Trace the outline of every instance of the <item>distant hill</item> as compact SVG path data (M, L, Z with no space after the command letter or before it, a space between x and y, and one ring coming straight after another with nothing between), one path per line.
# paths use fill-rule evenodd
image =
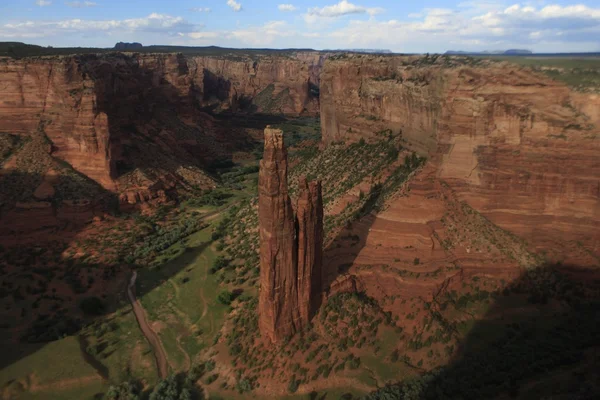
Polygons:
M517 55L529 54L533 54L533 52L529 50L523 49L509 49L504 52L505 55L513 55L519 54Z
M137 43L117 43L115 47L111 48L53 47L49 46L45 47L17 42L0 42L0 57L10 57L14 58L67 55L109 53L117 51L132 51L142 53L180 53L191 56L197 55L210 56L243 55L247 56L271 54L284 54L311 51L317 51L312 49L306 48L275 49L261 48L227 48L215 46L205 46L201 47L185 46L153 45L147 46ZM126 48L116 48L123 45Z
M530 50L522 49L508 49L510 50L488 51L473 52L471 51L460 51L450 50L445 52L445 54L450 55L530 55L534 53Z
M392 54L392 51L388 49L337 49L333 50L324 50L322 51L329 52L347 52L360 53L381 54Z
M138 50L143 48L143 44L136 42L131 43L123 42L118 42L114 47L115 50Z

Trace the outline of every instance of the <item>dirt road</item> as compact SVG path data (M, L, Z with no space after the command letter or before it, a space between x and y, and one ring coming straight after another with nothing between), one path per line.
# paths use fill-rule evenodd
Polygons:
M134 271L129 283L127 291L128 296L133 308L134 313L137 321L143 334L146 338L153 349L160 378L163 379L167 377L168 373L168 364L166 354L158 336L148 324L145 311L142 306L135 296L135 284L137 277L137 272Z

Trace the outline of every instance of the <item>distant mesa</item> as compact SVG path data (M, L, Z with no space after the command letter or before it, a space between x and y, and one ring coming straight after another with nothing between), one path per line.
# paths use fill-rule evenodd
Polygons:
M524 49L507 49L509 50L487 51L460 51L450 50L445 52L446 55L529 55L534 53L530 50Z
M333 50L322 50L325 52L346 52L359 53L380 54L392 54L392 51L388 49L335 49Z
M118 42L114 47L115 50L133 50L142 49L143 45L141 43L135 42L131 43L125 42Z

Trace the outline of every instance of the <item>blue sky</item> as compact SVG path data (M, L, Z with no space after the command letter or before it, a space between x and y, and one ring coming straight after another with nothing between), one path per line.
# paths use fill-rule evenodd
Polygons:
M0 41L19 41L43 45L112 47L117 41L137 41L144 44L215 45L234 47L271 47L275 48L306 47L318 49L347 48L371 48L388 49L399 52L443 52L447 50L494 50L512 48L524 48L539 52L600 51L600 0L536 0L520 2L512 1L473 0L397 1L372 0L121 0L0 0Z

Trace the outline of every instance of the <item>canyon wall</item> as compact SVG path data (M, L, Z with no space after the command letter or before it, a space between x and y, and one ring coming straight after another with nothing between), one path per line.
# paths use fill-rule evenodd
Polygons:
M323 236L323 209L320 183L302 181L297 207L297 217L294 214L287 186L287 154L283 141L283 133L279 130L267 128L264 135L265 139L264 154L260 167L258 191L260 250L259 328L262 336L273 343L279 342L307 326L318 306L321 294L321 275Z
M40 185L49 171L61 175L77 176L76 183L87 179L108 193L115 193L123 207L166 201L180 189L213 187L214 183L205 170L212 162L229 156L235 151L246 150L251 139L244 127L227 126L206 111L224 111L297 115L318 113L318 92L310 91L322 65L322 56L308 52L300 57L285 56L235 57L186 57L180 54L114 54L84 55L0 60L0 134L20 136L21 142L47 141L51 146L36 146L36 152L24 157L17 149L10 162L4 163L0 175L3 180L26 174L35 185ZM18 214L23 211L18 205L37 201L30 195L37 187L9 199L3 194L2 202L4 219L9 220L10 208ZM88 200L97 197L97 193L73 185L65 200ZM36 166L41 159L48 160L42 167Z
M321 55L303 54L301 58L268 56L252 59L248 57L186 57L174 54L116 54L37 58L17 60L0 59L0 85L3 95L0 101L0 132L26 135L42 129L53 144L53 155L69 163L78 171L96 181L109 190L115 190L115 180L120 175L118 162L130 162L127 148L139 133L159 145L185 144L195 156L207 156L215 151L207 147L220 138L209 131L218 130L207 116L201 112L201 108L212 106L225 109L282 114L318 113L318 98L309 91L321 65ZM211 135L211 140L199 142L197 136ZM192 131L183 138L182 130ZM161 113L174 114L167 117Z
M334 57L326 62L321 78L321 112L323 141L327 143L375 138L382 135L402 135L406 146L427 157L435 168L434 178L448 185L457 196L495 224L521 237L541 251L555 250L567 241L580 243L600 255L600 140L597 111L593 104L594 96L574 93L562 83L513 64L451 57L384 57L357 55Z
M190 69L202 74L203 78L201 82L196 82L198 88L203 94L203 103L208 106L214 105L234 111L247 110L257 112L292 115L296 116L302 114L317 115L319 111L318 93L320 69L323 63L324 56L317 53L299 53L294 57L268 56L257 59L246 59L238 57L194 57L189 60Z

